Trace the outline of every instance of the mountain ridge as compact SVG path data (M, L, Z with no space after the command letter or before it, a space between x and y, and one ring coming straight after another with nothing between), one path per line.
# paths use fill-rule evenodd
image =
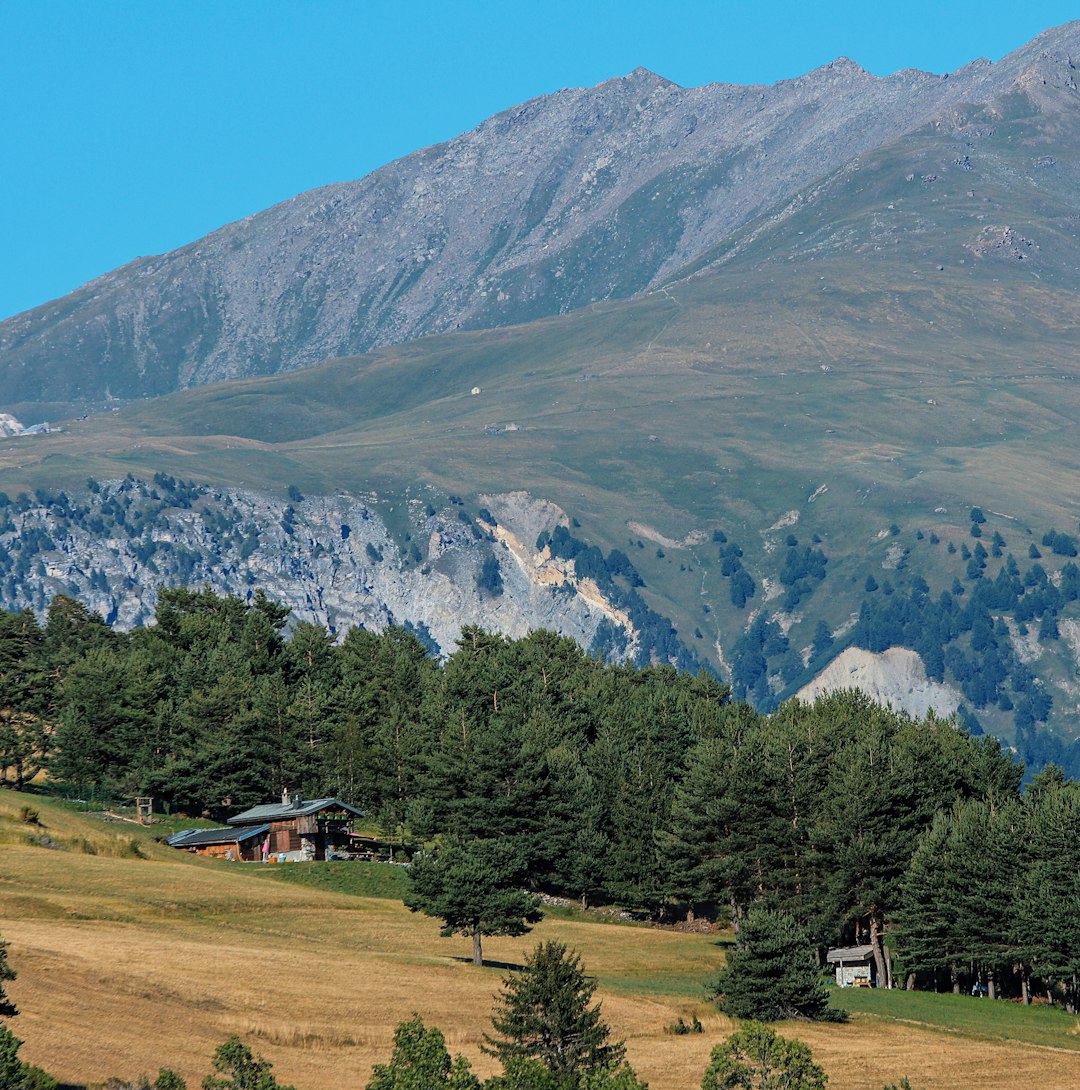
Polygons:
M243 375L274 373L447 330L512 324L655 288L764 211L864 153L893 141L974 95L993 96L1040 66L1069 73L1073 52L1080 53L1080 21L1047 32L995 64L973 62L946 77L906 70L877 78L843 57L795 79L748 87L718 83L686 89L643 69L587 89L566 89L504 110L463 135L413 153L356 181L319 187L224 227L169 254L137 259L64 297L0 323L0 407L17 414L68 416L93 403L140 398Z

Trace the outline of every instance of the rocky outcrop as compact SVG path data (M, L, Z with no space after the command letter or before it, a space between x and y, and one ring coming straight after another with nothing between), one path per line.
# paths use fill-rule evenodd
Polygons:
M961 694L949 686L928 680L921 657L913 650L896 647L877 653L852 647L845 650L814 679L796 694L797 699L810 704L825 693L848 689L859 689L877 702L920 718L932 711L939 716L947 716L955 712L962 701Z
M768 86L713 85L685 89L642 69L589 89L564 90L500 113L469 133L406 157L358 181L315 189L164 256L143 258L91 282L74 293L0 324L0 406L66 405L150 396L231 377L279 372L441 331L514 323L654 288L731 236L736 229L850 162L930 122L1021 87L1025 94L1075 93L1073 55L1080 55L1080 22L1047 33L997 64L979 61L945 77L909 70L878 79L844 57L802 77Z
M292 610L293 618L321 623L337 634L356 624L378 630L391 623L410 624L448 652L465 625L476 625L517 638L536 628L554 629L589 647L601 622L620 625L632 651L635 633L624 615L609 603L590 580L577 580L572 561L559 561L534 549L538 535L568 521L558 506L522 493L486 497L485 518L474 518L453 502L435 507L426 495L407 498L393 523L409 527L395 539L381 513L390 502L336 497L294 498L293 502L254 492L223 493L160 476L152 484L130 479L98 485L90 495L23 496L0 509L0 607L10 610L30 607L42 614L55 593L75 596L117 627L126 629L152 622L159 585L209 586L217 592L250 597L257 587ZM500 572L494 590L479 578L483 563L493 556Z

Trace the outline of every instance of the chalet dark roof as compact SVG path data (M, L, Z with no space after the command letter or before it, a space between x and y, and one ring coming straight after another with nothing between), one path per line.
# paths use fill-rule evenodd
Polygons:
M357 817L366 817L363 812L335 798L324 798L313 800L292 800L285 802L261 805L254 807L228 819L229 825L245 825L275 821L284 821L301 816L309 816L328 809L345 810Z
M873 959L873 945L860 945L851 947L829 949L827 953L827 961L831 963L865 961Z
M171 846L181 848L227 844L234 844L264 834L270 827L266 824L237 829L224 827L205 829L193 829L183 830L167 837L166 842Z

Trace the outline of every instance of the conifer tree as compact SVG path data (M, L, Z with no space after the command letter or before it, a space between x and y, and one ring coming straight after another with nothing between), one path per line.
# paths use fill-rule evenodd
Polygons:
M585 1074L617 1069L624 1061L625 1049L621 1042L609 1042L610 1029L602 1019L600 1004L590 1005L597 984L585 975L578 955L559 942L539 942L522 970L504 978L502 995L498 997L492 1021L495 1035L485 1035L485 1051L500 1058L510 1072L521 1071L521 1061L534 1061L551 1076L551 1085L558 1090L576 1090Z
M5 1026L0 1026L0 1089L5 1090L30 1090L25 1063L19 1059L18 1052L23 1042L18 1038Z
M0 612L0 784L20 790L40 772L48 756L51 732L47 720L50 680L43 651L43 635L34 615L29 609L18 613Z
M403 901L409 909L443 919L442 935L467 934L473 938L473 964L483 965L482 937L486 935L522 935L542 917L538 898L521 889L522 866L512 843L499 840L475 840L446 846L435 853L418 855L411 862L408 872L410 889Z
M965 957L985 978L991 998L996 998L999 975L1015 964L1017 951L1011 937L1017 891L1027 882L1022 872L1023 859L1020 851L1019 814L1017 804L993 808L981 801L972 800L954 805L952 816L953 831L950 858L952 862L950 887L951 917L960 949Z
M932 972L949 966L953 959L950 919L945 892L949 871L948 851L951 828L949 815L942 813L937 815L930 829L923 834L903 880L901 899L896 918L900 953L908 972Z
M710 989L724 1012L735 1017L765 1021L795 1018L818 1020L838 1020L843 1018L842 1012L829 1011L827 992L814 962L809 942L793 917L759 907L751 910L739 932L736 947Z

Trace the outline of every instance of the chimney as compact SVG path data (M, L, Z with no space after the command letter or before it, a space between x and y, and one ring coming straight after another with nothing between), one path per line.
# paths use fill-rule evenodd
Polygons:
M299 793L295 793L292 798L292 806L295 810L301 808L303 804L303 800Z
M286 786L282 791L281 803L283 807L288 807L290 804L290 797L289 790Z

